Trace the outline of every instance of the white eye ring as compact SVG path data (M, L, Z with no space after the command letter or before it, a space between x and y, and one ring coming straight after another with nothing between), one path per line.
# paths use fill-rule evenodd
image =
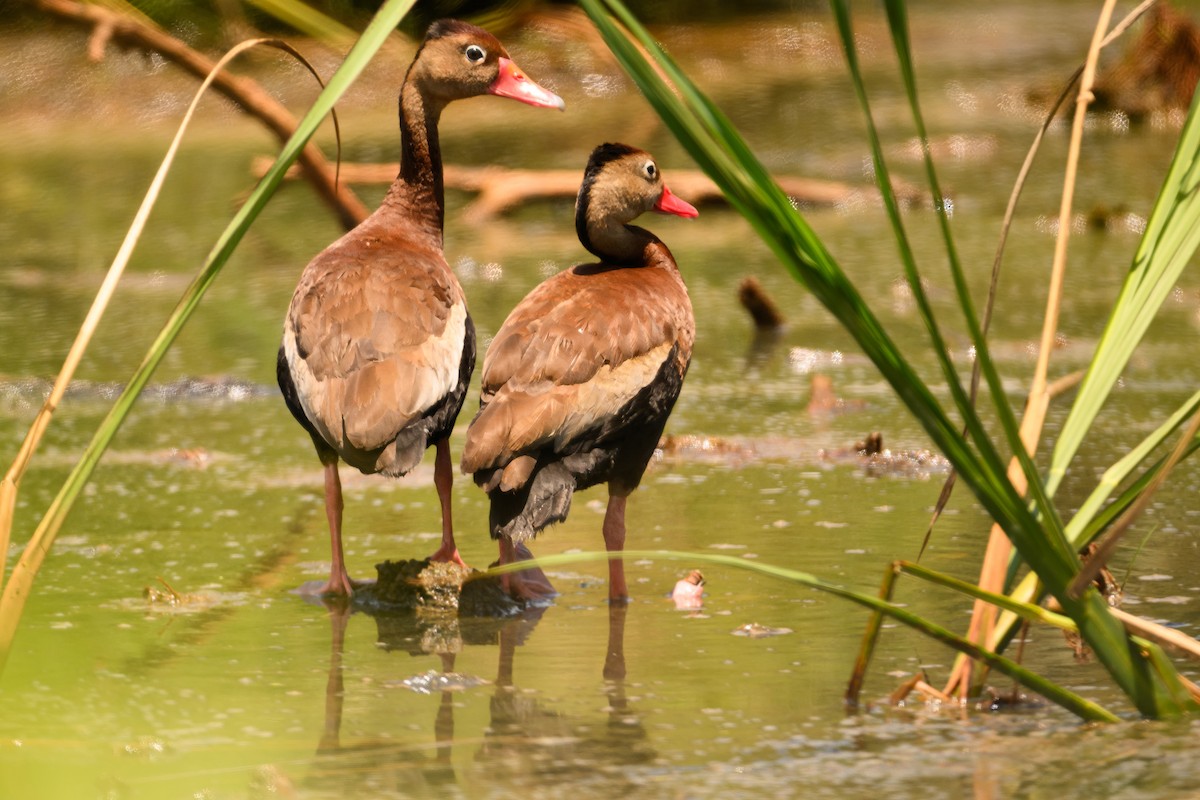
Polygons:
M467 60L474 64L482 63L486 57L486 51L481 47L477 45L469 45L464 52Z
M643 171L647 178L653 180L657 177L657 168L653 161L647 161L643 167Z

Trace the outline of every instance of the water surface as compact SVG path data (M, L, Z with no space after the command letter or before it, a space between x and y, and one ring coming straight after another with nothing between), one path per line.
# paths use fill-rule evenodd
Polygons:
M666 595L693 564L654 558L627 566L634 600L627 609L608 608L603 565L588 563L550 573L562 596L542 612L508 622L393 619L335 613L292 592L329 568L319 464L272 386L282 316L304 262L339 233L329 214L298 184L278 195L186 330L104 460L45 564L0 688L0 795L7 797L508 796L667 796L1174 797L1196 784L1190 723L1082 727L1068 714L1038 701L1017 710L962 715L920 705L845 713L840 699L867 616L854 606L749 572L706 568L708 596L700 613L676 612ZM929 443L854 345L726 207L703 206L700 220L645 219L673 249L692 291L698 330L694 360L668 434L732 443L715 454L688 449L655 462L629 506L630 547L719 553L798 569L873 592L892 558L915 558L942 474L869 475L854 459L825 457L878 430L893 450L922 450ZM0 332L0 439L14 453L152 175L187 82L117 53L101 68L58 58L71 80L56 98L9 59L13 98L1 99ZM968 3L912 11L923 96L963 257L976 290L985 287L1004 203L1038 119L1027 92L1059 84L1085 49L1096 11L1088 3L1013 4L982 10ZM150 231L23 486L14 555L249 185L248 162L271 142L215 101L184 150ZM866 145L826 14L795 12L659 30L662 39L720 102L774 171L865 184ZM443 121L445 156L455 162L581 169L592 145L617 139L650 149L666 172L693 167L626 82L587 46L532 32L510 39L520 63L567 98L564 116L479 99L450 110ZM1089 128L1077 206L1122 208L1111 230L1075 235L1056 376L1086 365L1174 146L1175 130L1099 115ZM484 344L519 298L546 275L583 259L566 202L536 202L505 218L466 224L467 194L450 193L446 241ZM1066 510L1081 502L1099 473L1194 390L1198 282L1187 274L1142 346L1060 495ZM1032 371L1051 253L1066 127L1054 127L1013 228L995 323L996 354L1015 398ZM1145 516L1114 566L1132 610L1194 632L1197 621L1196 468L1184 464ZM398 483L345 472L347 556L353 574L370 577L377 562L432 553L441 530L429 462ZM855 203L803 211L888 327L931 377L933 366L879 207ZM342 122L349 158L380 161L394 155L394 87L404 54L378 67L348 101ZM898 175L919 178L880 20L863 18L863 43L884 135ZM920 668L944 681L953 654L906 631L887 628L865 692L875 702ZM961 491L938 528L924 563L966 578L976 572L988 520ZM1075 690L1130 716L1099 667L1076 663L1056 632L1035 630L1025 661ZM577 494L571 518L535 543L537 554L599 549L604 492ZM735 292L742 277L755 274L789 317L788 329L770 346L758 349ZM494 558L484 495L461 479L454 500L462 556L480 567ZM907 213L939 309L954 304L931 214L917 207ZM903 582L897 598L954 629L964 628L968 604L917 583ZM832 415L807 412L813 373L830 376L848 411ZM181 608L146 601L143 590L168 584L190 600ZM15 52L46 53L42 34L11 32ZM773 638L734 637L749 622L793 631ZM284 69L280 92L301 104L300 77ZM969 369L965 335L950 326L957 363ZM119 104L105 90L122 81L138 102ZM280 67L255 66L269 83Z

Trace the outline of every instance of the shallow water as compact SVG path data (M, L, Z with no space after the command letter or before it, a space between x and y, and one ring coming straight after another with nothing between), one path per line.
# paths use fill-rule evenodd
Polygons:
M1192 723L1082 727L1067 713L1037 701L1014 712L957 714L922 705L846 714L840 700L867 617L857 607L750 572L705 567L707 594L701 612L676 612L667 594L695 564L653 558L627 565L634 600L626 610L607 607L604 566L589 562L549 573L562 596L542 612L506 622L347 616L303 600L293 589L329 568L318 463L272 386L282 316L301 267L338 229L301 185L277 196L190 324L102 463L41 573L0 688L0 797L515 796L666 796L1176 797L1200 781L1186 750ZM692 443L714 436L728 448L686 447L655 462L629 506L630 547L719 553L797 569L873 592L891 559L916 557L941 474L869 475L853 458L829 457L876 429L894 450L921 450L928 442L850 341L726 208L705 205L696 223L659 216L643 221L672 246L690 287L699 324L694 362L667 432ZM160 155L182 81L115 55L105 69L79 67L54 104L29 74L0 105L0 253L0 376L0 439L14 452L95 291ZM1066 77L1085 47L1096 12L1089 4L1017 4L981 12L966 3L912 12L924 102L954 206L959 248L977 289L985 287L1001 213L1037 118L1024 93ZM122 288L22 489L14 558L122 382L130 374L248 184L248 161L271 144L215 102L187 147ZM866 149L827 15L803 12L660 30L663 39L731 114L773 170L863 184ZM560 52L551 34L526 34L509 47L531 75L557 86L571 109L559 116L480 100L449 110L442 126L448 161L580 169L592 145L613 138L651 149L666 172L691 166L634 92L581 45ZM1173 148L1175 131L1098 115L1085 146L1077 208L1124 206L1130 215L1108 232L1075 235L1056 375L1085 365ZM581 258L568 202L535 203L508 217L470 225L462 221L470 196L450 194L446 254L461 276L483 344L519 298L542 277ZM1143 344L1061 494L1064 509L1080 503L1099 472L1193 391L1198 282L1189 273ZM1132 610L1195 632L1197 607L1196 467L1184 464L1147 514L1114 565ZM1015 397L1032 371L1067 131L1053 128L1013 229L995 324L996 354ZM435 549L440 525L429 463L398 483L345 473L347 555L352 574L369 577L380 560L420 557ZM881 211L870 203L804 210L896 338L931 366ZM371 74L343 112L347 151L358 160L392 155L391 64ZM919 668L944 681L953 654L906 631L887 627L865 693L878 701ZM894 169L917 180L903 104L891 91L886 36L877 19L863 19L863 42ZM924 563L966 578L977 570L987 519L960 492L938 528ZM1036 630L1025 661L1065 685L1128 715L1100 667L1076 664L1056 632ZM603 491L578 494L571 518L534 543L536 554L599 549ZM454 507L463 558L480 567L493 558L483 494L460 479ZM778 341L757 349L735 288L755 274L790 320ZM954 303L928 211L907 214L938 307ZM954 629L964 628L968 603L907 580L897 598ZM830 416L807 412L813 373L828 375L849 410ZM120 128L103 87L121 80L149 99L162 81L172 93L128 105ZM187 599L182 606L147 601L142 592L167 584ZM750 622L793 632L763 639L732 635ZM950 332L958 361L967 370L966 336Z

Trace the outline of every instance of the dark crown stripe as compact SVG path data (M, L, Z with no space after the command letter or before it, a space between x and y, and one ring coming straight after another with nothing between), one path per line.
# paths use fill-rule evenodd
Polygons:
M575 224L577 235L582 245L590 252L602 258L603 254L596 251L593 246L587 228L587 223L591 191L597 177L606 165L620 158L639 152L638 149L621 143L605 143L595 148L591 154L585 170L583 179L577 198Z
M468 34L477 35L481 34L490 35L483 29L469 23L453 19L439 19L431 24L424 40L430 41L460 34Z

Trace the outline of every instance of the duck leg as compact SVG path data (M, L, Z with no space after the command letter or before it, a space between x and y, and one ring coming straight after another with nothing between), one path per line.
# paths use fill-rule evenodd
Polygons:
M512 597L526 601L535 601L553 597L558 594L542 570L536 566L516 572L502 574L500 577L503 590ZM534 558L530 550L522 543L513 543L506 535L499 538L499 564L501 565L530 560Z
M331 539L331 567L329 581L319 589L318 594L350 597L353 593L353 584L346 569L344 561L341 534L343 510L344 506L338 467L338 460L336 454L331 458L321 455L324 466L325 504Z
M458 552L454 538L452 519L451 492L453 481L453 471L450 454L448 437L435 442L435 458L434 481L439 497L442 517L442 542L440 548L430 557L430 561L439 562L452 562L466 567Z
M627 495L614 493L610 484L610 493L603 525L603 533L606 549L610 553L623 551L626 536L625 513ZM609 603L627 603L629 598L624 571L624 563L622 559L609 559Z

